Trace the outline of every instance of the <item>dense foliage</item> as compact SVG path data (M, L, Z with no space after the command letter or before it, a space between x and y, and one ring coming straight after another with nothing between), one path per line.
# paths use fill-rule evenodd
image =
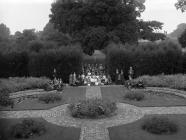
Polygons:
M71 35L74 41L78 41L81 42L83 50L86 54L92 55L95 49L102 49L106 47L110 41L126 43L137 43L139 38L143 38L148 39L154 41L154 40L163 39L166 35L159 33L154 33L154 31L162 28L162 23L155 21L149 22L145 22L142 20L137 19L145 9L144 2L146 1L132 0L81 0L72 0L68 1L64 0L58 0L52 4L50 20L54 25L60 32L67 33Z
M80 73L81 69L82 59L82 53L80 48L72 49L74 48L67 47L69 48L65 48L58 50L46 50L39 53L34 53L30 56L29 67L29 74L32 76L40 77L41 76L46 76L52 78L53 78L53 71L55 67L57 73L56 74L57 78L63 78L61 79L65 82L68 82L70 74L75 72L77 73L75 74Z
M125 46L121 45L111 44L108 50L107 51L107 65L108 71L112 78L114 81L114 79L116 75L116 69L123 70L124 72L125 78L128 78L128 71L130 66L132 66L134 70L134 76L136 77L142 75L148 74L149 75L155 75L164 73L165 74L173 74L182 72L182 62L183 58L181 49L178 45L171 41L164 41L160 43L143 43L136 46L125 45Z
M74 72L78 73L81 71L82 55L81 49L79 47L73 46L75 47L65 47L58 49L45 49L41 51L34 51L31 53L25 52L13 51L8 53L4 53L4 54L0 53L0 65L1 69L0 73L0 77L13 77L20 76L18 77L29 76L38 77L45 76L51 78L53 78L53 71L55 67L57 71L57 76L58 78L62 78L64 82L67 82L69 77L68 77L70 73L74 73Z
M177 0L177 3L175 4L176 8L182 10L180 11L185 12L186 8L186 0Z
M107 117L113 115L113 114L117 108L116 103L108 100L94 99L91 99L87 100L81 101L78 103L70 104L69 107L70 111L72 116L78 118L100 118Z
M181 44L182 48L186 48L186 28L178 39L179 43Z

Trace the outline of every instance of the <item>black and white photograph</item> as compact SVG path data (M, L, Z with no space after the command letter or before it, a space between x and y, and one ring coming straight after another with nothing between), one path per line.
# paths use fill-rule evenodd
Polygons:
M0 140L186 140L186 0L0 0Z

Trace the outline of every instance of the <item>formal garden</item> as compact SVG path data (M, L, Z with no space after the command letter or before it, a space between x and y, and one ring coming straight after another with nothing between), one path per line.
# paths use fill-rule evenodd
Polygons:
M165 33L157 32L162 30L163 23L156 21L146 21L139 19L142 13L145 9L144 1L136 0L90 0L79 0L75 1L57 0L51 4L50 21L40 33L33 30L26 29L22 32L17 32L11 36L9 30L4 24L0 24L0 31L8 34L0 35L0 140L91 140L185 140L186 134L186 54L183 50L185 46L185 31L176 41L168 37ZM179 0L175 5L184 12L184 0ZM140 42L141 39L149 42Z

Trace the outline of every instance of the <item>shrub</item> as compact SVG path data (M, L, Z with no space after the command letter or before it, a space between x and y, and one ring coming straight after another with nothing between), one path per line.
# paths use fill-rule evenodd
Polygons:
M11 131L11 135L15 138L23 139L26 138L30 138L30 137L43 135L46 131L45 125L43 123L35 121L31 119L27 119L23 120L21 123L15 124L17 125L12 126Z
M89 100L84 100L79 102L79 103L70 104L69 106L69 110L70 110L72 116L78 118L93 118L91 119L107 117L113 115L113 114L117 108L116 103L108 100L94 99L87 99Z
M63 100L62 99L62 97L57 93L52 93L44 95L43 95L39 97L39 101L41 101L47 104L52 103L59 101Z
M125 94L124 98L127 99L131 100L140 101L144 99L145 98L145 94L141 92L129 92Z
M160 134L158 135L167 134L172 134L177 132L178 131L178 127L176 123L172 122L172 121L165 117L152 117L154 118L150 118L146 120L145 121L142 126L142 129L154 134Z
M0 96L0 106L12 106L12 108L14 104L13 100L8 96L10 95L6 93L2 93Z
M141 89L145 88L145 85L143 81L141 80L137 81L133 80L129 80L125 82L125 86L128 88L136 88Z

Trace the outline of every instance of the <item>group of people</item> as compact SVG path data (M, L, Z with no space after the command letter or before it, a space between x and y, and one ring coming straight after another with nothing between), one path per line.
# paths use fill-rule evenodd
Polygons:
M77 75L75 72L69 75L69 85L73 86L88 85L88 86L95 85L95 86L100 85L108 85L112 83L111 76L105 72L105 67L101 64L87 64L82 66L82 74ZM120 70L116 69L116 76L114 80L115 83L118 84L124 84L125 82L124 74L123 70ZM132 67L131 66L128 72L129 80L132 80L134 72Z
M100 64L86 64L82 66L82 74L80 75L76 75L76 73L70 74L69 79L69 84L72 85L89 85L87 86L94 85L107 85L112 83L111 78L110 76L105 74L105 69L104 65Z

